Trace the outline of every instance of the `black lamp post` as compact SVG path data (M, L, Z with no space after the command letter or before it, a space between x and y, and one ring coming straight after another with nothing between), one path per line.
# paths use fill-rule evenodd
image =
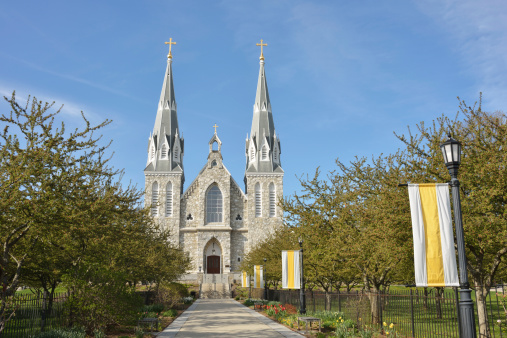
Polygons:
M461 159L461 144L449 135L449 140L440 145L444 158L445 164L448 169L451 176L451 187L454 209L454 214L458 249L460 284L460 299L459 303L460 315L459 321L460 325L461 337L472 338L476 338L476 333L474 313L474 304L471 297L471 291L469 286L467 268L467 260L465 252L464 232L463 229L461 207L459 187L459 181L457 177Z
M267 300L268 300L268 295L267 280L267 276L266 265L267 259L265 258L263 258L264 264L263 272L264 274L264 299Z
M300 252L300 262L301 266L300 277L300 314L306 314L306 303L304 287L304 280L303 259L303 241L301 237L299 238Z

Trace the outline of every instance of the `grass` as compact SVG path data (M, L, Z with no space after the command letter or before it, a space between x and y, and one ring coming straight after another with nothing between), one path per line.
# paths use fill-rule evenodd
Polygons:
M440 305L442 316L438 319L437 312L437 305L433 290L425 303L423 295L423 288L418 288L417 295L414 287L412 299L413 305L415 333L417 337L435 336L458 337L458 328L455 301L455 294L453 289L446 289ZM412 336L412 317L410 293L406 287L391 287L389 297L384 299L382 315L382 321L395 324L397 332L406 336ZM359 325L371 325L370 303L368 297L360 294L349 296L340 294L340 303L334 295L331 304L331 311L343 311L348 318L353 318ZM497 301L496 292L492 291L487 299L488 317L493 335L500 336L500 327L494 323L499 319L505 321L506 316L502 307ZM317 297L315 301L315 310L323 310L325 306L323 297ZM313 298L307 297L307 309L314 310ZM472 295L475 302L475 291ZM476 313L476 323L478 318Z

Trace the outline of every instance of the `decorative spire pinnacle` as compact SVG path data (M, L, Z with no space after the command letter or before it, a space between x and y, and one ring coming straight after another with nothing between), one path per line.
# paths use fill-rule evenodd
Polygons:
M172 45L176 45L176 42L172 42L172 38L171 37L169 42L166 42L164 43L169 45L169 52L167 56L168 59L172 59L172 55L171 50ZM262 40L261 41L262 43Z
M213 126L214 130L214 134L218 133L216 131L217 127L218 129L218 124L217 126L215 122L215 125Z
M256 46L260 46L261 47L261 51L260 60L264 61L262 60L264 60L263 51L263 46L267 46L267 44L263 44L263 40L261 38L260 43L261 44L257 43Z

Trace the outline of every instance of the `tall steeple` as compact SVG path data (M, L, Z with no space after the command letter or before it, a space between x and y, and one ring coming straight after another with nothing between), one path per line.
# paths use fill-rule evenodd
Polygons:
M275 130L269 96L264 64L265 64L262 47L267 46L261 39L261 43L256 45L261 47L260 67L255 102L253 108L253 117L250 135L246 140L246 168L245 175L249 173L275 173L273 172L283 173L280 160L280 141Z
M170 42L166 42L169 46L169 53L167 57L167 65L155 121L153 132L149 137L147 167L144 172L183 172L183 164L184 142L178 127L177 110L177 106L175 98L172 69L172 59L171 46L177 42L173 42L171 37Z

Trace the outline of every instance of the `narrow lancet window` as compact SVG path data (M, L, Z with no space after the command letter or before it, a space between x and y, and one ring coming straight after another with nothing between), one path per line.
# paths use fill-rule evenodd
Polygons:
M162 144L161 153L161 157L162 159L166 159L167 157L167 148L165 144L163 146Z
M262 193L261 188L259 183L258 182L255 186L255 217L261 217L262 213L261 209L262 207Z
M268 148L265 144L262 149L262 160L264 161L268 160Z
M270 183L269 188L269 206L270 204L269 211L269 217L275 217L276 213L276 192L275 187L273 183Z
M159 193L158 188L158 183L156 182L155 181L152 185L152 197L151 210L152 216L158 216L158 197Z
M165 211L166 217L168 217L172 216L173 210L173 193L172 184L173 183L169 182L166 187L166 206Z

